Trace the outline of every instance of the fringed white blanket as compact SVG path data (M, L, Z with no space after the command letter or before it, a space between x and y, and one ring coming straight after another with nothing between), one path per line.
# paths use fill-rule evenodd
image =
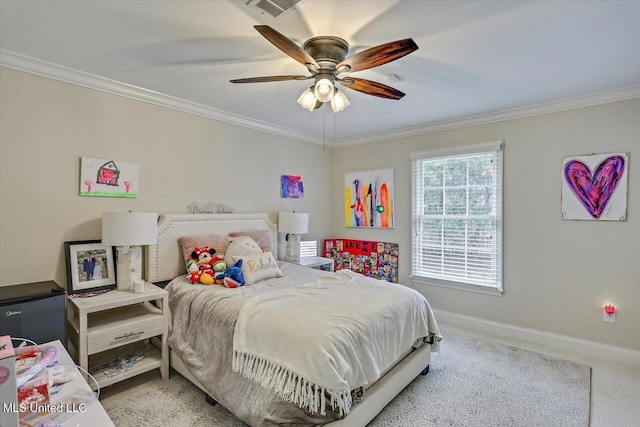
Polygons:
M431 309L423 296L408 287L368 278L348 270L342 270L334 274L323 276L314 282L287 289L281 289L248 298L243 304L235 326L233 345L234 350L232 370L275 392L283 399L315 413L324 414L328 405L342 415L349 414L352 403L351 391L374 382L407 350L422 338L441 337Z

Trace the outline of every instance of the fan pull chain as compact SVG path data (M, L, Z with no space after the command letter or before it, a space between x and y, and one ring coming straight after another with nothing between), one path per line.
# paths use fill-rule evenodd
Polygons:
M323 151L326 151L326 122L327 108L326 105L324 109L323 126Z

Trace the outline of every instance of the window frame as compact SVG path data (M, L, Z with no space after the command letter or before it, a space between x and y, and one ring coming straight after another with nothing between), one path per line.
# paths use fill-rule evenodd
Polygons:
M485 143L445 148L419 151L410 153L411 165L411 200L412 208L411 231L412 235L411 244L412 253L410 278L413 283L431 285L499 296L503 295L504 291L503 282L503 236L504 220L503 216L504 194L504 141L494 141ZM496 234L496 285L490 285L477 284L460 281L454 278L448 279L416 275L415 261L419 259L415 251L418 237L417 222L424 205L419 206L416 197L416 169L417 161L428 159L447 158L469 155L491 151L495 152L497 162L496 193L496 226L494 230Z

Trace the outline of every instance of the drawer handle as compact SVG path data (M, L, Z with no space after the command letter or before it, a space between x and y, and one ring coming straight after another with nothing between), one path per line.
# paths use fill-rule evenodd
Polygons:
M122 335L118 336L115 337L115 340L125 339L128 338L133 337L137 335L141 335L144 334L144 331L139 331L141 332L128 332Z

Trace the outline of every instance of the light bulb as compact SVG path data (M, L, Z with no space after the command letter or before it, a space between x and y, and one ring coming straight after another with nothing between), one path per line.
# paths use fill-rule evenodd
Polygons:
M304 91L300 96L297 101L301 106L309 111L313 111L316 105L317 101L316 97L310 87Z
M336 89L333 97L331 100L331 106L334 113L338 113L348 107L350 103L346 96L343 93Z
M316 82L314 92L315 96L318 100L322 102L326 102L332 99L334 92L334 88L333 84L331 80L327 78L321 78Z

